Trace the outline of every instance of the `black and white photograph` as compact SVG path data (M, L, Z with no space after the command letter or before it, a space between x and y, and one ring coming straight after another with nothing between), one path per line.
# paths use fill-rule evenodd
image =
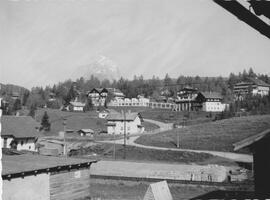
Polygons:
M0 101L1 163L0 199L7 200L184 200L207 199L270 199L270 1L266 0L0 0Z

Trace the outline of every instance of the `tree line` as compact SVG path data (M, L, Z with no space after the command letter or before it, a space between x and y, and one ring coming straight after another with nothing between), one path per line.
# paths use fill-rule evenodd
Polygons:
M63 105L66 105L77 97L79 101L85 102L91 110L92 104L86 95L92 88L118 88L125 94L127 98L133 98L141 95L155 99L158 99L161 94L167 98L172 97L176 97L178 91L186 86L190 86L202 91L209 91L221 93L225 101L231 104L232 110L238 110L241 108L245 108L250 111L255 112L254 110L266 110L268 113L269 99L266 97L262 98L254 96L243 101L239 102L233 101L233 86L240 81L245 81L250 77L257 77L270 85L270 79L268 75L262 74L256 74L251 67L249 70L245 70L237 74L232 73L227 77L211 77L189 76L185 76L181 75L177 78L172 78L167 74L161 79L155 76L149 79L145 79L142 75L133 77L133 80L129 80L122 77L118 80L111 81L107 80L101 81L93 75L87 80L82 77L74 81L70 79L51 86L41 87L33 87L30 91L26 90L23 91L20 98L16 100L11 99L11 97L7 95L7 91L1 90L1 96L6 96L7 101L10 102L8 109L4 111L4 114L13 114L23 106L30 110L29 115L32 116L36 108L46 106L52 108L59 108ZM55 95L55 101L49 101L51 93Z

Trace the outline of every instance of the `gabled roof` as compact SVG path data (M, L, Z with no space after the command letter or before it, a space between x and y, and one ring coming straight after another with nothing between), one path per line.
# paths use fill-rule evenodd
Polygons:
M87 129L80 129L79 131L86 133L93 133L95 132L91 129L89 128Z
M207 99L222 99L222 97L220 93L216 92L199 92Z
M249 80L256 85L261 86L263 86L270 87L270 85L259 79L255 78L248 78L248 80Z
M31 117L29 116L2 116L1 118L2 128L1 135L12 135L16 138L29 138L29 137L33 138L38 137L38 133L37 128L41 126Z
M259 79L255 78L247 78L247 81L242 81L238 83L235 84L235 86L250 85L255 85L259 86L270 87L270 85Z
M233 144L234 148L235 152L236 151L243 148L247 147L265 138L270 137L270 129L268 129L260 133L249 137L245 139Z
M143 122L143 120L141 116L140 113L138 113L132 112L134 113L129 112L127 113L126 114L125 118L123 113L110 113L107 118L108 121L124 121L126 118L126 121L133 121L137 118L135 117L139 117Z
M73 106L80 107L84 107L85 105L85 103L79 102L73 101L75 102L71 102L69 103Z
M97 162L96 160L80 159L60 157L47 156L35 155L23 154L21 155L3 156L2 159L2 178L4 179L8 179L14 177L31 175L39 173L43 173L57 171L66 170L72 168L78 168L76 169L88 167L93 163Z

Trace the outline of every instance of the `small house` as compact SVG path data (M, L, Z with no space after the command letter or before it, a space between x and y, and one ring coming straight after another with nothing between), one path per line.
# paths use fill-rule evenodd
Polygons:
M227 106L227 104L223 104L222 101L223 98L222 97L220 93L214 92L199 92L196 98L196 102L200 105L202 111L209 112L221 112L225 110Z
M94 132L93 130L88 128L89 129L80 129L78 132L80 136L93 136Z
M107 118L107 133L110 134L122 134L126 133L127 135L132 134L144 133L144 128L142 124L143 120L142 116L138 113L133 112L133 113L129 111L130 112L124 113L110 113Z
M100 111L98 115L99 118L103 118L103 119L107 117L109 113L109 111L107 110L102 110L104 111Z
M74 111L83 112L84 111L85 103L80 102L76 101L72 101L74 102L70 102L69 109L70 111Z
M61 157L44 156L36 155L23 154L21 155L3 155L2 160L2 200L44 200L75 199L83 199L90 198L90 168L91 164L97 162L95 160L67 158Z
M1 119L2 128L1 133L1 144L3 148L12 148L18 150L22 150L37 151L36 147L35 146L36 141L39 135L38 129L40 125L31 117L29 116L2 116Z

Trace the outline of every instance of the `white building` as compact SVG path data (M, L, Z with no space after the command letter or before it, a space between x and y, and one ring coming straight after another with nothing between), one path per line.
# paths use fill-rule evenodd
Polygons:
M235 99L241 99L245 98L246 95L251 93L252 95L256 95L265 96L269 94L270 89L270 85L261 80L260 80L256 78L248 78L248 80L246 81L235 84L233 91Z
M4 148L13 148L17 150L22 150L37 151L36 147L35 146L36 140L38 137L38 129L39 125L32 117L28 116L2 116L1 119L1 124L2 128L1 133L1 147Z
M125 130L127 135L134 134L142 133L144 132L144 128L142 125L143 120L140 114L138 113L133 113L129 112L124 115L124 113L110 113L107 118L107 130L108 134L124 134Z
M85 103L74 101L72 102L70 102L69 109L70 111L74 111L83 112L84 111Z
M228 106L228 104L226 104L222 103L222 98L221 94L220 94L216 92L199 92L198 97L197 95L196 101L201 104L201 107L202 111L209 112L220 112L225 111L225 110Z

